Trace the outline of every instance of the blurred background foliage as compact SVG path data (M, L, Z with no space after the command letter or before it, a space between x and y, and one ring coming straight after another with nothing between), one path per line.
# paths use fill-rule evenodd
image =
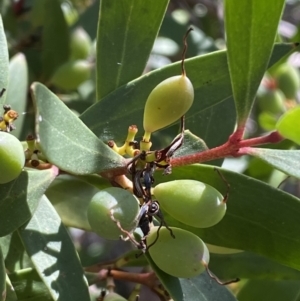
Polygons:
M18 129L13 134L23 141L27 135L34 132L34 111L28 90L31 83L35 81L41 82L50 88L78 116L97 101L95 89L95 70L96 48L95 42L99 11L100 0L0 0L0 9L7 38L10 60L10 86L8 99L15 109L25 113L15 122ZM187 58L225 48L224 33L223 0L171 0L167 11L144 72L150 71L180 60L182 48L182 38L188 26L192 25L194 31L189 35ZM258 136L274 129L276 122L282 113L299 103L299 81L300 53L294 53L287 61L279 63L265 75L258 92L255 106L247 125L246 137ZM133 248L129 243L101 240L96 234L70 229L76 242L83 266L90 265L99 261L107 261ZM223 167L248 175L277 187L287 176L256 158L243 157L238 159L225 159ZM300 0L287 0L283 17L278 29L277 41L290 42L300 42ZM153 134L153 141L158 147L168 144L177 133L179 126L173 126ZM299 180L289 179L282 184L283 188L293 194L300 196ZM127 297L133 286L117 282L117 291ZM277 148L288 149L297 148L291 141L285 139ZM55 181L46 194L55 205L55 197L51 197L51 191L59 185L59 181ZM14 104L14 99L18 99L27 95L26 101ZM78 180L78 185L84 192L86 183ZM226 118L221 111L220 119L225 122ZM138 271L142 268L131 268L131 270ZM147 300L156 300L153 295ZM218 146L207 143L209 147ZM212 257L212 271L214 265Z

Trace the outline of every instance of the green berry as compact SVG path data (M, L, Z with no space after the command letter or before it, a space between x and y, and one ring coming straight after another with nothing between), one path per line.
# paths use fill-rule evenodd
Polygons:
M92 44L90 36L87 33L82 27L78 27L72 32L70 40L71 58L71 60L86 59L88 56L91 50Z
M21 143L17 138L10 134L5 132L0 132L0 185L11 181L17 178L20 174L24 166L25 162L25 155L23 147Z
M84 60L76 60L74 61L70 61L64 64L57 69L53 76L51 80L51 83L58 87L62 89L69 90L73 90L75 89L81 84L85 81L89 79L91 75L91 67L90 63Z
M226 203L224 202L224 198L220 192L210 185L202 183L203 182L192 180L175 180L157 185L154 189L153 192L163 210L164 210L174 218L179 221L187 225L199 228L206 228L214 225L221 221L225 214L226 210Z
M160 269L169 274L176 277L188 278L196 276L204 271L209 262L209 252L203 241L196 235L188 231L178 228L171 227L175 238L172 237L168 229L164 227L160 228L158 238L156 242L158 227L153 227L150 232L146 240L149 247L153 243L154 243L149 249L149 253L154 262Z
M257 95L257 99L258 105L261 111L267 112L275 115L284 113L285 111L285 106L284 104L285 100L285 96L281 90L275 89L266 89L266 90L262 92Z
M147 99L144 111L144 119L143 124L145 132L150 133L165 127L176 121L187 112L193 103L194 93L193 85L186 75L180 75L168 78L156 86L152 91Z
M300 77L298 69L294 67L289 64L285 63L285 64L280 65L278 69L275 71L273 75L277 83L277 88L281 89L281 91L285 94L286 98L290 99L294 99L298 90L299 90L300 86Z
M139 203L136 197L126 190L115 187L110 187L95 194L91 200L87 210L87 215L89 223L93 231L103 238L115 240L119 239L121 234L123 234L114 221L113 222L112 215L116 221L120 222L120 226L127 231L133 231L137 225L137 219L139 211Z

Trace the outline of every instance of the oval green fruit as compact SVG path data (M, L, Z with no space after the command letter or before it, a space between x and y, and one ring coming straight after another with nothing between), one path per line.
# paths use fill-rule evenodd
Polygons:
M166 182L155 186L153 192L163 210L164 210L174 218L179 221L187 225L199 228L206 228L214 225L221 221L225 214L226 210L226 204L223 200L224 198L220 192L210 185L202 183L203 182L192 180L176 180L174 181Z
M298 69L289 64L285 63L281 65L280 65L276 71L275 69L274 75L273 75L277 83L277 88L278 88L285 94L286 98L290 99L294 99L300 87L300 77Z
M103 300L104 301L127 301L127 300L118 294L113 292L110 293L107 294L107 296L106 294Z
M187 278L197 276L205 270L209 262L209 252L204 242L196 235L188 231L178 228L170 227L175 235L175 238L172 237L168 229L163 226L159 231L159 236L157 240L149 249L149 253L155 264L163 271L173 276L178 277ZM146 240L148 246L156 240L158 227L153 227L150 232Z
M3 132L0 131L0 184L4 184L13 180L19 176L24 166L25 162L25 155L23 147L20 141L15 137L9 133Z
M82 27L77 27L72 33L70 39L71 60L86 59L88 56L91 50L92 44L90 36L87 33Z
M171 77L163 81L154 88L150 94L145 104L143 125L145 132L150 133L165 127L176 121L186 113L192 105L194 97L194 90L191 82L185 75L180 75Z
M275 115L284 113L285 111L285 106L284 104L285 100L285 96L281 90L275 89L268 89L263 92L258 94L257 97L257 102L259 107L261 111L268 112Z
M139 212L139 203L136 197L126 190L115 187L110 187L95 194L92 198L87 210L87 215L89 223L93 231L97 233L100 236L107 239L116 240L123 234L116 224L112 219L111 210L113 210L113 217L118 221L119 221L122 228L127 231L131 231L135 229L137 225L137 219Z
M58 87L62 89L69 90L73 90L77 88L77 87L85 81L89 79L91 75L91 64L88 62L84 60L76 60L74 61L70 61L64 64L57 69L53 76L51 80L51 83Z

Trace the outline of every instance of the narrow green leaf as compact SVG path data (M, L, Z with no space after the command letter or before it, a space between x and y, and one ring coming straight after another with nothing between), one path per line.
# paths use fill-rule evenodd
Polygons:
M7 89L8 83L8 60L9 62L8 53L6 36L4 30L3 23L1 15L0 16L0 58L1 56L0 65L0 91L3 89ZM0 105L5 104L6 94L4 93L0 99Z
M9 278L13 286L15 292L19 300L34 301L51 301L53 300L48 290L48 289L42 281L36 270L31 268L19 270L9 275Z
M90 301L87 284L79 259L69 235L62 223L58 215L47 198L43 196L39 205L34 215L27 225L23 226L19 229L19 234L29 255L30 255L33 263L39 275L47 287L53 299L56 300Z
M242 287L237 296L239 301L263 301L267 300L278 301L295 301L299 295L300 291L299 287L300 283L299 281L287 281L281 280L283 281L261 280L250 280Z
M238 126L244 126L252 107L257 90L269 62L275 40L277 29L284 5L285 0L268 0L264 1L256 0L245 1L233 0L225 0L225 27L226 33L228 62L234 98L236 106Z
M300 275L300 271L291 268L280 264L262 256L249 252L240 252L242 253L230 254L218 254L210 253L210 259L209 266L212 271L220 278L225 280L238 278L251 279L265 279L282 280L289 279L298 280Z
M27 103L28 81L28 75L27 64L25 56L21 52L12 57L9 64L9 78L6 99L6 103L12 106L12 108L19 113L19 117L14 123L16 129L12 133L14 136L19 137L21 133L24 120L25 116L23 113L25 112Z
M235 297L232 294L226 287L220 285L215 281L210 278L206 272L203 273L196 277L187 279L174 277L167 274L158 268L151 258L148 253L145 254L146 258L160 280L163 285L167 290L174 301L191 301L189 300L206 301L214 300L217 301L236 301Z
M49 169L45 170L24 170L17 179L6 184L0 184L0 236L4 236L16 230L20 226L30 219L40 200L45 191L58 173L56 169Z
M64 225L91 231L91 228L88 221L87 216L87 208L89 204L91 199L99 190L95 187L72 176L66 175L62 175L56 179L48 189L46 194L52 204L58 213Z
M69 30L61 8L61 4L59 0L44 0L43 23L43 37L42 35L43 47L42 61L43 69L43 79L44 81L49 79L57 67L63 64L62 63L66 62L69 56Z
M300 150L281 150L273 149L257 148L253 148L247 147L249 148L244 148L243 153L259 158L285 173L289 175L300 179Z
M276 128L280 134L284 137L293 141L298 144L300 144L300 106L298 106L288 111L284 114L281 117L278 121L276 125Z
M97 41L97 99L99 100L114 90L141 75L144 69L154 42L158 32L168 4L169 0L163 0L152 2L140 0L123 0L120 4L118 1L102 0L100 4L100 14L98 26Z
M31 88L34 102L36 107L36 111L38 123L37 131L40 141L41 148L44 154L50 162L54 164L63 170L76 174L85 174L96 173L105 170L120 167L124 165L124 159L113 151L93 134L72 111L67 108L59 98L43 85L39 83L34 83Z
M5 301L6 297L6 273L4 259L1 247L1 244L0 246L0 301Z
M133 124L137 125L141 132L139 136L142 136L142 123L144 106L148 96L151 91L155 86L168 77L180 74L180 62L178 62L157 70L148 73L138 78L119 88L105 97L99 102L93 105L80 116L82 120L94 133L105 141L113 139L117 142L123 142L127 132L128 126ZM219 122L222 112L228 112L232 108L231 103L222 106L232 95L228 67L227 62L226 51L218 51L212 53L186 60L186 66L187 74L193 84L195 91L195 97L193 105L186 116L186 127L191 129L192 132L206 141L207 134L212 126L214 136L224 136L223 124ZM272 64L288 53L292 51L294 45L288 44L279 44L274 48ZM234 116L230 114L234 118L226 118L225 135L228 133L228 128L233 130L235 122ZM223 108L221 110L217 109L219 105ZM207 143L210 148L212 143ZM201 124L198 123L201 116ZM231 121L227 125L227 119ZM226 135L222 140L227 139ZM192 127L190 127L190 120Z
M300 200L293 196L280 190L274 188L262 182L246 176L223 169L219 169L230 185L229 198L227 202L227 211L224 218L216 225L209 228L203 229L187 226L173 219L169 215L165 214L165 219L168 225L185 229L199 235L205 242L220 246L249 251L262 255L280 263L296 269L300 269L300 257L297 256L300 245L300 226L299 222L300 208ZM158 172L155 175L156 183L168 181L176 179L195 179L211 185L224 194L226 190L226 186L218 174L214 171L214 167L205 165L200 165L196 164L179 168L174 168L171 175L165 176Z

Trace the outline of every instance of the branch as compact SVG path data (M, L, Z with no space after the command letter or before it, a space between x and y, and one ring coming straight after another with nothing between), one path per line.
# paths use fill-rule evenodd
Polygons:
M252 139L239 140L240 134L236 132L232 134L229 138L227 142L222 145L215 148L193 154L191 154L177 158L171 159L172 166L180 166L209 161L217 159L231 156L235 157L243 155L240 151L241 148L270 143L278 143L284 139L276 130L267 135L261 137L251 138Z
M165 290L160 284L159 280L154 272L140 273L134 273L117 270L112 269L112 270L108 269L108 270L104 269L106 270L101 270L93 277L90 276L89 278L93 279L92 283L100 282L107 279L108 277L112 277L114 280L118 280L132 282L144 285L148 287L153 291L159 296L161 300L169 300L168 298L168 294Z

